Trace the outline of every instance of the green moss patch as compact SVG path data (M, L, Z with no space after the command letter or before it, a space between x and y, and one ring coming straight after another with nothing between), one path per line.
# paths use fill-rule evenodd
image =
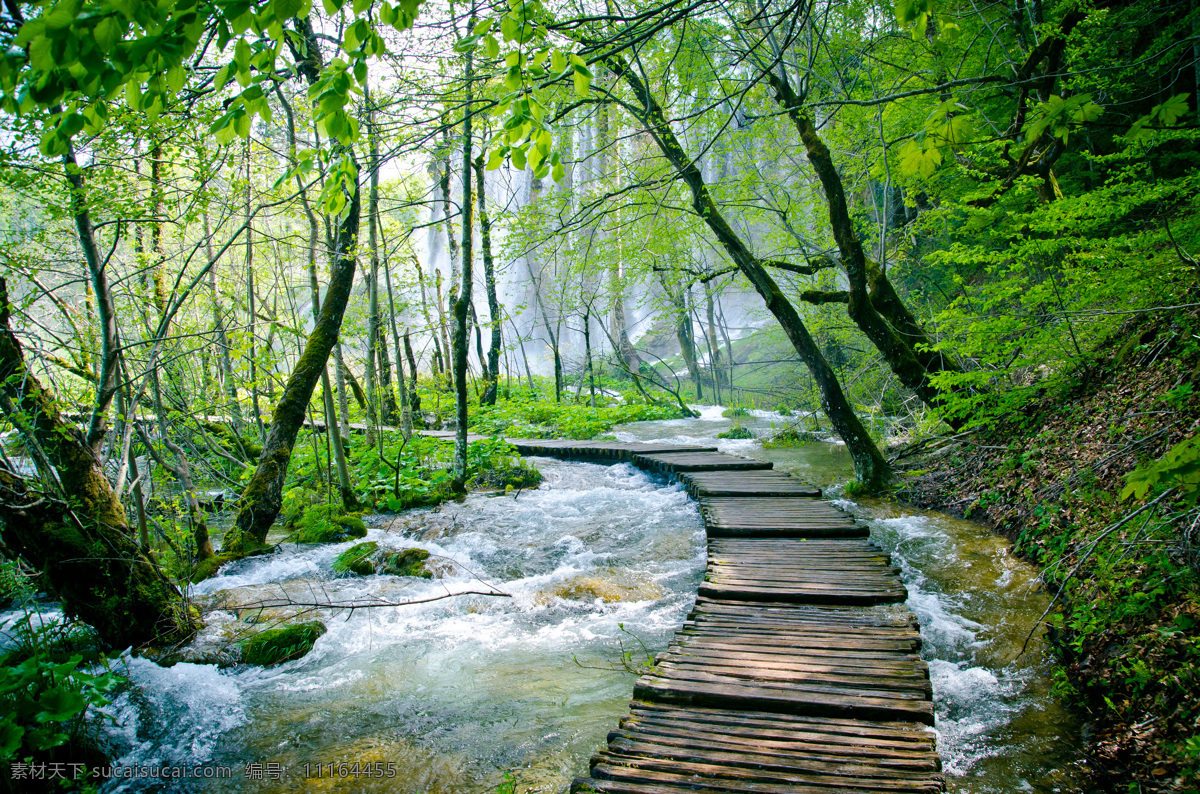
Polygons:
M296 525L298 529L288 538L297 543L336 543L366 536L367 531L366 527L359 515L354 513L347 513L341 505L326 503L312 506L305 510Z
M333 572L343 574L352 573L364 576L374 574L376 569L374 558L378 549L378 545L374 540L355 545L338 555L332 565Z
M415 548L411 548L385 554L378 572L398 576L415 576L429 579L434 577L432 573L426 566L425 562L430 556L429 552L423 549Z
M327 631L322 622L314 621L260 632L250 639L241 644L242 658L245 663L255 665L270 666L303 657L312 649L316 640Z

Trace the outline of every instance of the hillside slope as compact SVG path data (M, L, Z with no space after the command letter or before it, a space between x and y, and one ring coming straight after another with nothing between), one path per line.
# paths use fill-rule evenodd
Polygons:
M1010 414L970 433L923 441L897 452L905 500L982 520L1010 538L1017 553L1041 567L1043 580L1056 596L1055 611L1044 621L1059 658L1055 687L1092 724L1086 760L1095 791L1167 792L1200 791L1200 589L1198 575L1197 445L1186 443L1200 428L1200 317L1191 312L1129 322L1102 350L1092 366L1044 393L1019 414ZM1184 480L1165 478L1145 493L1121 496L1132 473L1172 451Z

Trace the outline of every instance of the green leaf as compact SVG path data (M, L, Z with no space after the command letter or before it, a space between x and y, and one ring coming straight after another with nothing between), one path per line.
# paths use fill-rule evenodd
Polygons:
M66 29L75 21L81 4L80 0L60 0L43 18L47 30L53 31Z
M565 175L565 166L560 162L554 165L551 171L551 176L554 182L557 183L561 182Z
M240 38L235 46L234 53L234 61L238 66L240 71L244 71L248 70L252 52L249 44L244 38Z
M573 75L574 90L578 96L585 98L588 96L591 79L591 76L580 71L576 70Z
M559 50L553 50L551 53L551 70L553 73L560 74L566 70L569 62L567 56Z
M494 58L498 57L500 50L500 46L498 41L492 34L488 34L483 38L484 52L485 56L489 58Z
M492 150L489 154L486 166L486 170L497 170L503 163L507 154L507 147L501 147Z
M274 0L273 7L276 18L281 21L289 20L297 16L303 7L303 0Z
M519 66L512 66L507 70L504 81L507 88L511 91L515 91L522 87L522 74Z
M20 748L25 731L21 726L17 724L7 716L0 724L0 759L6 759L14 755Z
M1151 115L1160 126L1174 126L1181 117L1187 114L1189 109L1188 101L1189 93L1181 93L1173 96L1151 110Z
M524 147L519 147L511 149L511 159L514 167L518 170L524 170L526 167L526 156Z
M80 694L61 687L56 687L43 693L37 703L40 710L37 716L38 722L64 722L76 716L86 708L88 701Z
M115 17L109 16L101 20L96 26L93 31L93 35L97 43L101 50L107 52L120 40L124 26L119 23Z
M172 93L178 93L182 88L185 82L186 76L186 72L181 64L176 64L166 72L166 83Z

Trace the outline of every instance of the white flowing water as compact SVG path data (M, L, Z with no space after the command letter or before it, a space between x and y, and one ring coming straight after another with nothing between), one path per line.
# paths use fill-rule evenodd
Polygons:
M376 518L367 537L385 547L427 549L444 578L430 580L381 576L334 578L332 560L352 544L283 547L277 554L241 561L194 589L198 602L208 607L230 598L242 604L286 594L294 600L383 598L392 601L417 600L449 592L496 589L512 597L467 596L425 604L319 615L329 629L306 657L269 669L184 663L166 669L141 658L126 662L132 685L109 710L117 723L107 730L122 766L205 765L231 767L232 779L165 784L147 779L110 783L108 791L295 789L322 764L393 762L394 777L354 776L352 765L334 773L343 791L484 792L511 781L518 791L559 791L586 768L586 762L627 707L634 679L622 663L623 651L634 668L667 642L690 608L704 564L704 530L696 506L679 487L652 478L629 465L610 466L537 460L546 477L541 488L514 496L472 495L464 503ZM191 651L216 656L260 621L278 612L213 610ZM283 780L250 784L243 778L247 763L288 770Z
M466 596L416 605L306 616L323 620L329 629L305 658L267 669L186 662L167 668L141 658L123 662L132 685L112 705L106 735L120 766L229 766L230 778L167 783L146 778L108 783L105 791L283 791L306 787L351 791L456 792L562 792L627 709L637 664L664 647L690 608L704 565L704 534L698 510L681 489L626 465L609 466L536 460L546 476L543 487L514 496L473 495L460 504L373 519L368 537L382 547L427 549L443 578L335 577L330 564L350 543L327 546L282 545L277 553L236 563L195 589L194 598L208 610L206 627L188 650L197 659L219 659L257 627L300 610L232 609L227 605L286 596L296 602L374 598L406 602L464 590L497 590L511 597ZM1077 727L1049 694L1046 648L1036 635L1023 655L1020 646L1048 601L1031 568L1008 555L1004 542L977 524L878 500L836 502L870 524L873 537L901 568L921 628L936 698L938 745L951 792L1070 791L1070 764L1078 744ZM762 449L760 441L715 439L732 424L710 405L698 419L637 423L616 429L617 439L716 444L724 451L767 459L836 495L851 473L845 448L833 442L814 442L795 449ZM738 421L761 438L787 419L777 414L758 412ZM318 766L345 762L333 779L312 780ZM363 764L390 763L382 777L362 777ZM249 764L264 775L261 782L244 779Z

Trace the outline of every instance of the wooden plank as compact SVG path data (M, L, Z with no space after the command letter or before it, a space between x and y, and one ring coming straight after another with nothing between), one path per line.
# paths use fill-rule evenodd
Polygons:
M731 497L754 496L783 496L817 498L821 497L821 490L785 473L763 470L750 470L733 473L713 472L681 472L679 478L694 498L725 496Z
M921 642L914 615L886 604L903 602L908 595L889 556L868 540L868 528L818 497L821 491L770 469L771 464L680 445L513 439L519 453L602 461L630 461L643 468L677 477L699 501L709 539L708 567L692 611L670 644L636 682L630 713L608 737L608 747L592 758L591 777L576 779L571 791L622 794L681 794L688 791L800 794L911 792L919 794L944 790L933 737L919 726L933 724L932 690L927 666L918 656Z
M633 455L633 462L640 467L656 472L670 474L682 472L713 471L738 471L768 469L773 467L772 463L715 452L669 452L655 453L639 452Z

